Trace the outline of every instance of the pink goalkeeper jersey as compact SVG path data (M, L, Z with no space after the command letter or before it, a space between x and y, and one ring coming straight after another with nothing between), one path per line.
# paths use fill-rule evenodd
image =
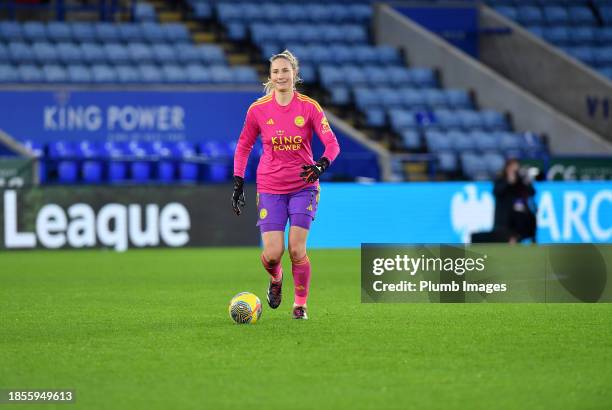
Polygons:
M287 106L282 106L277 103L273 93L257 100L248 109L244 125L237 144L234 159L234 175L244 177L245 170L250 153L258 135L262 136L263 152L257 170L257 190L262 193L283 194L296 192L310 186L317 186L319 182L307 183L301 179L302 166L314 163L311 145L314 130L325 146L324 156L331 162L336 158L340 150L338 143L320 106L316 101L304 95L294 92L294 97Z

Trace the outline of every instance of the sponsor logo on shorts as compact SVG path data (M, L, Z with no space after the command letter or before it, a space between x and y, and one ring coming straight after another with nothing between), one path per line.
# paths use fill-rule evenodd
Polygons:
M305 121L304 117L302 116L297 116L296 118L295 116L294 122L296 126L301 127L304 125Z
M259 216L261 220L262 218L262 220L266 218L268 213L267 210L268 209L262 208L260 211Z

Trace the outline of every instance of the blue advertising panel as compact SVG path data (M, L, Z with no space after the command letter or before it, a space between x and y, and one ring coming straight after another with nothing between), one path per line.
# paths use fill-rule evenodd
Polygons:
M45 143L58 140L71 141L85 140L94 141L110 140L115 141L140 140L191 141L236 139L242 127L246 111L251 103L262 96L262 92L252 91L141 91L72 91L68 90L48 91L21 91L0 91L0 128L18 139Z
M309 239L309 246L317 248L357 248L363 243L468 243L471 233L492 230L495 202L492 193L492 184L487 182L469 183L448 183L346 184L322 184L321 202ZM612 182L588 182L577 183L547 182L535 184L538 222L537 238L539 243L612 243Z

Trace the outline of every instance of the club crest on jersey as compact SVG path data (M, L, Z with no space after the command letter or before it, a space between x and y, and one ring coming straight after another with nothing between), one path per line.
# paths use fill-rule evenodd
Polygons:
M296 126L301 127L304 125L305 121L304 117L302 116L297 116L296 118L295 116L294 122Z

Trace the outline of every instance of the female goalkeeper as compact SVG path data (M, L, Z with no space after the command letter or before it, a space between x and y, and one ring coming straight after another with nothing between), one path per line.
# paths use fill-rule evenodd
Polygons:
M296 91L296 83L300 82L298 61L289 51L285 51L270 58L270 77L264 85L266 95L253 103L248 109L244 125L237 144L234 159L234 185L232 199L233 210L238 216L245 204L244 175L249 155L258 135L261 135L263 150L257 169L257 189L258 225L262 234L263 250L261 261L270 278L267 296L269 306L274 309L281 304L283 274L281 266L281 259L284 252L284 232L288 220L290 224L288 246L294 281L293 319L307 319L307 301L310 283L311 267L306 250L308 232L316 213L319 197L318 179L339 154L340 148L321 107L316 101ZM323 156L314 163L311 145L314 130L325 146Z

